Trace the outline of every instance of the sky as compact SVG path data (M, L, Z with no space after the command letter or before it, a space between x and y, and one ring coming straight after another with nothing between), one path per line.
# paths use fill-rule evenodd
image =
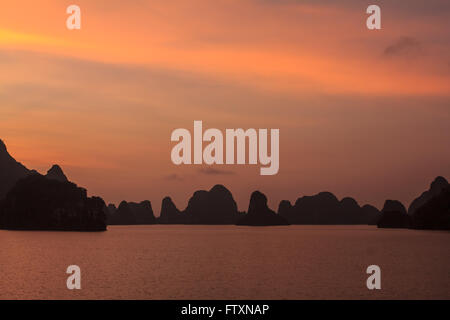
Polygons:
M259 190L266 194L273 210L283 198L294 202L298 197L331 190L339 199L348 196L354 197L361 205L369 203L381 208L385 199L399 199L406 205L425 190L436 176L450 177L450 2L446 0L375 1L381 8L381 30L367 30L366 25L368 3L357 0L338 1L324 0L176 0L172 1L116 0L22 0L12 1L0 0L0 136L14 157L28 167L44 173L55 163L60 165L71 180L109 202L150 200L158 216L162 197L169 196L183 210L193 192L220 183L232 191L240 210L246 210L251 192ZM179 127L193 130L193 120L203 120L203 128L280 128L280 170L276 176L260 176L259 165L176 166L171 161L171 132ZM81 8L81 30L68 30L66 8L75 3Z

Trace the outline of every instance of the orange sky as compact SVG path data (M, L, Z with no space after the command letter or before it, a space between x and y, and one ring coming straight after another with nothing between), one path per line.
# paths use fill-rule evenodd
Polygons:
M0 135L15 158L29 167L45 172L53 162L60 164L71 179L109 202L150 199L158 214L162 196L170 195L182 210L194 190L222 183L232 191L241 209L246 209L249 194L256 189L266 192L273 208L284 198L294 201L299 196L329 189L340 197L353 196L362 204L369 202L381 207L384 198L396 198L408 203L427 187L436 174L450 178L450 98L450 6L447 1L378 1L382 10L382 31L369 31L365 26L365 5L356 0L343 1L247 0L210 1L205 0L153 1L136 0L12 1L0 0ZM205 128L280 128L280 170L278 176L260 177L259 166L216 166L214 174L201 172L197 166L177 167L170 162L170 131L180 127L192 130L193 120L203 120ZM74 2L82 9L82 30L70 31L65 28L66 7Z

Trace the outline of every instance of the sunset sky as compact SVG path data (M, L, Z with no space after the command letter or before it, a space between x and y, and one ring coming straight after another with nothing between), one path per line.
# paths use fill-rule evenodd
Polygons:
M53 163L59 164L72 181L110 202L150 200L158 216L162 198L169 194L180 209L184 209L192 192L221 183L231 190L241 210L246 210L251 192L258 189L268 196L270 205L275 211L281 199L294 201L301 196L329 190L339 197L352 196L361 204L370 203L380 208L385 199L399 199L406 205L427 188L438 174L450 179L450 4L449 0L411 1L251 0L174 0L170 1L120 0L0 0L0 138L4 140L10 153L27 167L45 173ZM193 120L202 120L204 128L280 128L280 170L276 176L259 176L259 166L211 166L175 166L170 160L171 132L178 127L193 130ZM73 3L81 7L82 30L69 31L66 27L66 8ZM382 30L368 30L366 8L370 3L381 6Z

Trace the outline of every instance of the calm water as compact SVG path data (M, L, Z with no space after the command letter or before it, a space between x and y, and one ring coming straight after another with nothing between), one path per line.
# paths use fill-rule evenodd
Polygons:
M103 233L20 232L14 231L0 231L0 299L66 299L77 298L100 299L336 299L377 298L412 299L450 299L450 233L406 230L384 230L363 226L302 226L255 228L227 226L116 226ZM382 272L382 290L370 291L366 288L366 267L372 264L380 265ZM82 274L82 289L70 291L66 287L66 267L72 264L80 265Z

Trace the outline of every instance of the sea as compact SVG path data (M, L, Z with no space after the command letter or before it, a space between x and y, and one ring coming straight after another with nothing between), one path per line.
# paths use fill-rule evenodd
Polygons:
M296 226L260 227L174 225L150 225L146 226L109 226L107 232L53 232L0 230L0 299L214 299L228 300L239 299L328 299L450 299L450 232L397 229L378 229L372 226ZM380 289L367 289L367 279L371 276L366 269L374 265L380 268ZM67 273L68 266L79 266L81 289L68 289L67 280L73 274Z

